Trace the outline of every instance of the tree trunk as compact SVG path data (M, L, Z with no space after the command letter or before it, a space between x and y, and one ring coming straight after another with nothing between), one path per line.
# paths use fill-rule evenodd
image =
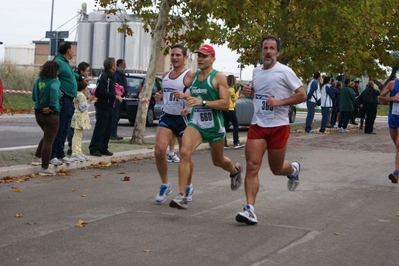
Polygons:
M171 0L162 0L160 4L159 12L156 26L152 33L152 49L144 86L143 95L138 107L138 110L133 131L131 140L130 141L131 144L143 144L144 140L147 112L148 107L151 97L156 75L156 68L158 60L160 50L162 42L162 38L165 32L165 26L167 23L169 12L171 8Z

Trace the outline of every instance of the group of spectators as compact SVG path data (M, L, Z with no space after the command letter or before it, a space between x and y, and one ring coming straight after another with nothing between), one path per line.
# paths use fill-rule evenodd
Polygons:
M32 91L32 99L35 103L34 109L36 121L43 131L43 137L40 141L31 165L42 165L39 175L48 176L55 175L54 171L49 168L49 164L60 165L64 163L69 164L76 161L88 160L88 156L82 153L81 145L83 130L91 128L88 110L90 104L94 103L96 111L96 122L89 147L91 156L114 155L108 149L109 139L123 139L117 135L117 125L119 118L123 92L127 84L124 72L125 60L119 59L116 63L114 58L108 58L104 60L104 69L98 80L96 88L91 94L88 90L88 82L93 79L89 77L90 65L82 61L78 66L77 73L73 71L69 63L75 53L71 42L64 41L59 45L59 52L52 60L46 62L42 67L38 78L34 83ZM69 157L65 156L64 145L67 138L69 143L68 153Z
M344 84L337 80L332 79L328 76L324 77L321 85L320 82L322 77L320 73L316 72L308 85L307 96L307 113L305 129L305 133L316 133L312 128L316 107L320 105L322 117L319 133L326 134L326 128L337 128L338 132L344 133L349 132L347 129L348 124L359 125L355 122L356 117L360 118L360 129L363 129L363 122L365 119L364 134L375 134L373 127L377 112L378 98L380 91L374 87L374 83L371 79L364 90L360 93L359 81L355 81L348 78L344 80Z

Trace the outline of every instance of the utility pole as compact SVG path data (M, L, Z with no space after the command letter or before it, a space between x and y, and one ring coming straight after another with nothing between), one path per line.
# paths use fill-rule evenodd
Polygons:
M54 4L54 0L52 0L51 16L50 27L50 32L53 32L53 20ZM51 44L53 40L52 38L49 39L48 52L48 60L51 60ZM48 38L47 36L45 37ZM46 34L47 35L47 31Z

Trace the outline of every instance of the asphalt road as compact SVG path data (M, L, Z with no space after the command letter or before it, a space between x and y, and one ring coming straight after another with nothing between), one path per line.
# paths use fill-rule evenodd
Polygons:
M393 168L395 150L386 128L376 129L377 135L366 135L351 127L351 133L336 133L327 135L296 133L291 134L287 155L288 160L297 160L301 163L300 184L296 191L291 192L286 189L287 178L272 176L265 157L260 173L260 188L255 208L260 224L252 226L238 224L234 218L245 202L243 187L236 191L230 191L230 180L224 171L212 165L209 151L203 150L196 152L193 158L195 165L193 182L194 186L194 198L187 211L172 209L167 204L156 205L154 201L160 182L152 159L115 164L110 167L71 170L71 176L57 176L49 178L32 178L29 182L0 184L0 260L2 265L215 265L273 265L284 266L334 265L379 265L390 266L398 265L399 218L398 197L399 187L388 180L387 175ZM169 164L169 177L175 189L167 202L177 193L177 164ZM225 155L245 164L244 149L238 150L225 150ZM83 227L76 227L80 219L88 223ZM130 181L120 181L126 176L130 176Z

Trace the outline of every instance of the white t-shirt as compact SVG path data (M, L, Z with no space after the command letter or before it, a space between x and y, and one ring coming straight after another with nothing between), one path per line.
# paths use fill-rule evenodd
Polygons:
M188 69L183 72L176 78L172 79L170 77L171 71L163 78L162 82L163 96L163 100L164 104L162 108L164 112L173 115L181 115L181 111L184 109L186 103L186 99L176 99L171 91L178 90L190 95L190 90L185 87L184 83L184 79L186 75L190 70ZM186 91L183 90L186 88Z
M256 124L262 127L275 127L289 124L288 112L289 106L271 107L266 104L267 97L273 97L279 100L289 98L295 90L302 86L302 83L293 71L292 69L278 62L273 68L267 70L263 70L262 65L257 67L253 71L252 87L254 88L254 96L253 100L254 106L254 113L251 124Z

